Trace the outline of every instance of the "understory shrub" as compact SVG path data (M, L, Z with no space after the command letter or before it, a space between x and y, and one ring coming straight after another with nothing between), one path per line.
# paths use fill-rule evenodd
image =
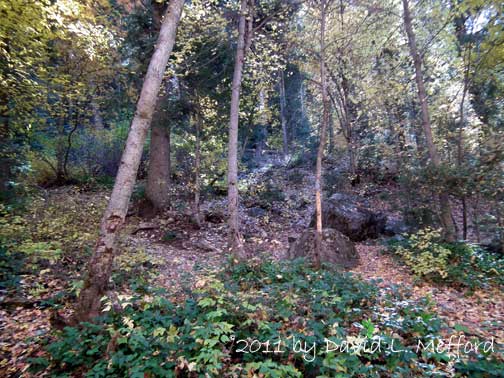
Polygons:
M77 328L67 327L56 335L56 339L47 340L47 355L31 361L31 371L44 370L53 378L80 375L91 377L370 377L412 377L446 375L454 369L447 353L418 348L419 343L438 345L442 322L430 311L428 302L414 302L392 289L379 291L376 285L363 282L350 275L328 269L312 270L301 261L290 263L266 262L230 265L221 271L205 273L196 281L192 290L186 290L184 302L169 301L163 291L151 289L123 299L121 313L113 312L108 305L99 325L85 323ZM457 371L472 371L479 366L493 367L496 372L503 365L493 357L480 351L457 361Z
M504 258L483 249L476 245L461 242L453 243L442 242L440 232L429 228L425 228L412 235L391 242L390 248L416 275L436 282L443 283L458 287L467 287L473 289L480 287L486 287L490 285L504 285Z
M32 197L29 204L24 211L10 211L4 205L0 204L0 289L5 289L7 294L33 294L34 286L46 285L46 281L56 282L49 277L75 276L76 267L81 267L86 260L96 238L96 234L89 232L89 229L97 229L100 215L103 211L105 203L103 198L98 197L78 196L70 189L66 189L59 194L46 197L36 196ZM52 295L51 290L46 287L43 294ZM52 273L43 280L39 276ZM40 290L36 290L38 299L41 294Z

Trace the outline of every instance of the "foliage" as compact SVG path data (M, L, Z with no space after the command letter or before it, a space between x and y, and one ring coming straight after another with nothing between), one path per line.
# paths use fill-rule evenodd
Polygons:
M357 280L350 275L326 269L317 271L307 268L301 260L291 264L281 264L269 262L232 265L221 271L203 274L182 304L168 301L161 292L152 289L146 294L137 293L122 301L122 313L104 312L101 325L83 324L78 328L66 328L57 334L57 340L47 341L48 359L40 358L32 361L32 369L49 367L51 376L60 377L78 372L90 376L149 376L153 377L188 376L257 376L272 377L331 376L345 377L408 376L423 376L450 369L446 355L415 350L419 340L425 343L438 338L441 322L428 309L428 303L414 303L393 291L384 296L379 295L375 286ZM325 338L336 344L346 341L354 344L381 340L383 346L394 342L396 351L403 347L403 352L391 353L386 350L337 352L324 350ZM481 356L479 362L460 360L456 369L463 373L477 369L488 369L492 361ZM317 342L318 348L313 354L293 351L293 338L311 345Z
M285 200L285 196L281 188L277 186L271 181L267 181L264 185L260 185L257 189L258 193L257 193L260 200L267 204L274 202L281 202Z
M29 206L23 211L8 211L4 205L0 205L0 259L1 285L10 291L19 290L31 291L30 286L34 277L50 272L54 275L74 274L87 258L88 253L94 242L96 236L95 232L88 231L97 229L99 217L104 207L104 200L89 196L79 196L71 192L66 193L54 194L48 198L38 197L31 198ZM24 277L22 282L20 274ZM44 280L49 280L46 275Z
M414 273L420 276L436 276L442 279L446 278L448 274L447 270L448 268L451 251L437 243L440 239L440 233L429 228L425 228L412 235L408 239L408 248L399 245L395 250L395 253L402 257L407 265L412 269Z
M406 238L391 242L391 248L417 276L450 285L466 287L473 289L492 285L504 285L504 260L501 256L486 251L475 245L464 243L443 243L439 232L430 228L425 228Z

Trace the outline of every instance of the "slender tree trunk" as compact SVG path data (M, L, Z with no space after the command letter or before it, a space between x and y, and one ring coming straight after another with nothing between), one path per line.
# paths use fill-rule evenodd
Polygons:
M464 151L463 150L464 137L463 133L463 129L465 121L464 116L464 102L466 94L467 83L465 81L464 86L462 99L460 107L460 124L458 132L457 151L457 165L460 170L462 168ZM465 192L465 188L462 188L463 192L461 198L462 207L463 225L463 240L467 240L468 223L467 220L467 198Z
M320 259L322 247L323 230L322 219L322 163L324 152L329 114L329 103L325 63L325 39L326 17L327 5L326 0L321 0L320 8L321 12L320 25L320 35L319 39L320 47L320 64L321 86L323 110L322 119L320 130L320 140L317 154L315 178L315 199L316 219L315 242L315 251L314 262L316 267L320 267Z
M127 213L128 206L135 182L144 144L151 121L158 94L167 63L175 42L177 26L181 16L184 0L171 0L164 19L154 53L150 62L130 130L108 206L102 219L99 236L92 256L89 262L87 276L77 302L75 317L77 321L89 321L99 315L101 297L106 293L112 269L113 260L116 253L116 241L119 230L123 224Z
M286 107L286 99L285 90L284 73L282 69L280 72L279 90L280 98L280 111L282 131L283 149L283 158L286 159L288 152L288 132L287 128Z
M148 174L146 188L146 196L157 212L161 211L169 205L169 193L171 168L170 153L170 127L167 125L163 125L161 120L154 120L152 123L150 144L149 153L149 159Z
M329 154L330 156L334 150L335 146L335 138L334 127L333 116L331 111L329 111L328 127L329 135L329 144L328 148Z
M70 153L72 149L72 139L73 135L76 131L78 129L80 120L79 108L78 106L74 107L76 108L74 117L73 126L69 133L68 132L66 143L66 147L63 162L63 171L66 178L70 177L69 176L68 171L68 165Z
M65 131L67 122L69 119L69 115L71 111L71 105L70 107L68 99L65 95L60 102L61 108L58 108L56 128L57 132L57 140L55 148L56 168L56 183L59 185L64 184L66 180L65 167L66 143L66 135Z
M457 150L457 165L460 171L462 167L464 154L464 137L465 115L464 108L465 100L468 88L469 77L470 59L470 50L469 48L468 59L464 71L464 80L462 97L460 105L459 114L460 122L458 131ZM467 197L465 193L465 188L463 188L463 192L461 200L462 205L463 225L463 240L467 240L468 223L467 216Z
M238 29L238 38L234 69L232 85L232 90L230 110L230 119L228 149L228 206L229 244L230 252L239 260L246 258L240 229L239 208L238 177L238 162L237 157L240 97L241 83L247 42L245 37L248 11L248 0L241 0L240 15Z
M417 82L418 96L421 107L422 119L422 125L426 140L430 158L435 168L441 168L441 162L435 145L433 141L431 126L426 93L424 85L422 70L422 61L417 49L414 32L413 31L411 17L408 4L408 0L402 0L404 11L404 22L409 44L410 52L414 62L416 83ZM452 212L448 194L445 190L440 192L439 197L441 212L440 217L444 235L444 239L449 242L455 241L456 235L452 219Z
M57 144L56 151L56 182L58 185L62 184L66 181L66 177L64 171L64 162L65 150L63 142L63 140L61 140L61 142Z
M201 227L200 202L200 189L201 185L200 180L201 150L201 139L202 119L200 111L196 111L195 128L196 140L195 149L194 186L194 204L193 215L195 224L199 227Z
M350 161L350 171L352 176L352 180L356 177L357 173L356 160L354 146L353 141L353 137L351 129L349 129L349 137L347 142L348 144L348 150Z

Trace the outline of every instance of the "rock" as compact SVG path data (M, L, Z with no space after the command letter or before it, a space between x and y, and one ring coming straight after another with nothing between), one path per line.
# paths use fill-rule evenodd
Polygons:
M266 215L266 210L260 207L251 207L246 210L247 214L252 217L257 218L261 217L265 215Z
M322 249L320 258L321 262L331 263L346 268L351 268L359 264L359 258L353 242L347 237L340 232L334 229L323 229L323 236ZM311 229L304 232L290 247L288 251L288 258L293 259L303 257L313 261L315 246L315 231Z
M503 256L504 256L504 243L498 239L493 239L490 241L482 242L480 245L482 248L491 253L499 254Z
M159 212L153 205L149 200L145 199L139 201L138 205L138 215L142 218L147 219L151 219L155 217Z
M141 222L136 229L131 232L132 236L140 231L156 229L160 228L159 227L159 225L154 223L146 222Z
M383 232L385 235L390 236L398 235L411 232L411 228L402 220L401 219L397 219L387 218L385 226Z
M371 212L357 197L341 193L336 193L327 200L323 202L322 221L324 227L336 229L348 237L353 241L362 241L371 238L376 238L384 231L387 217L384 214ZM315 214L312 219L311 226L315 225Z
M192 247L203 251L206 252L218 252L218 249L212 245L212 243L204 239L199 239L201 240L196 240L191 242Z
M216 224L219 223L224 223L226 220L226 215L222 212L216 210L212 210L204 213L204 220L207 222Z

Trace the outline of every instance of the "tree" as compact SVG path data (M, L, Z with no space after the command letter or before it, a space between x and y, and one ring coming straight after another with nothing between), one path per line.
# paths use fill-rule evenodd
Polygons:
M287 128L286 107L286 101L285 86L284 73L282 69L279 74L280 78L279 83L280 109L280 113L282 130L282 151L284 160L288 154L288 132Z
M438 170L441 168L441 161L436 147L433 140L428 105L428 101L424 83L422 69L422 59L417 50L415 35L412 26L412 21L409 9L408 0L402 0L403 6L403 11L404 24L407 34L410 53L414 63L416 84L417 84L418 98L420 104L422 117L422 125L427 144L430 159L434 167ZM451 206L449 200L449 194L445 191L439 192L439 199L441 211L440 215L441 223L443 228L445 240L451 242L455 241L456 235L452 219Z
M167 104L167 99L171 94L172 87L170 81L167 81L164 90L164 94L158 98L157 105L157 112L154 113L154 120L151 129L149 152L149 162L146 187L146 197L150 202L156 212L161 211L169 205L169 193L171 166L170 153L170 126L168 125L164 116L165 110L164 108ZM153 28L155 32L158 32L161 26L161 17L165 10L165 5L162 1L161 3L154 3L152 8Z
M232 89L230 109L229 138L228 145L228 202L229 248L237 259L241 259L245 258L245 253L240 229L239 210L238 175L238 134L239 120L240 94L243 68L246 53L252 40L252 27L253 19L250 8L249 0L241 0L238 27L238 35L234 69L232 84Z
M146 198L150 201L156 212L162 210L168 206L169 202L169 194L171 165L170 158L170 129L169 125L163 123L163 118L153 120L151 134L149 152L149 162L146 187Z
M177 26L181 16L184 0L171 0L161 27L157 44L148 68L134 117L132 121L126 144L111 196L100 226L100 233L92 256L89 262L87 276L77 302L75 317L80 321L89 321L99 314L101 297L106 293L112 269L113 260L116 253L116 241L119 230L124 223L130 199L134 186L144 144L151 121L160 87L170 54L175 42Z
M196 227L201 227L202 223L200 211L200 204L201 182L200 174L201 166L201 144L202 118L201 110L198 105L198 107L195 112L195 139L196 137L195 146L194 173L194 194L193 211L193 215L194 223L198 226Z
M326 137L329 120L329 101L327 81L325 56L326 42L326 19L329 11L330 1L326 0L321 0L318 8L320 13L319 45L320 45L319 59L320 69L320 85L323 109L319 134L319 143L316 162L315 179L315 213L316 217L315 244L315 254L314 258L316 267L320 266L320 260L322 244L322 233L323 229L322 218L322 162L324 155Z

